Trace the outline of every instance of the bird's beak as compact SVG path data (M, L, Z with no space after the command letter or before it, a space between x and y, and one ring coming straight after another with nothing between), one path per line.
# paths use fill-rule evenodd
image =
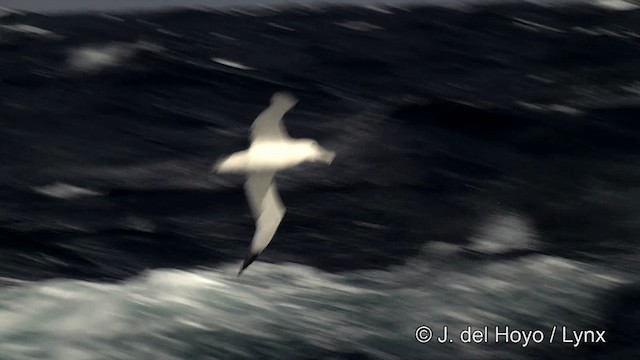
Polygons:
M329 165L332 163L336 155L337 154L333 151L326 150L322 155L321 160Z

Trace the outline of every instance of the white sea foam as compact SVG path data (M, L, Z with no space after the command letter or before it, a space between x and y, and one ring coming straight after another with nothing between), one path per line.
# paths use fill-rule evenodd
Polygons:
M615 31L608 29L600 27L589 28L579 27L573 27L572 29L573 31L592 36L607 36L617 38L636 38L640 37L640 35L632 31L626 30L621 30Z
M223 65L234 68L244 70L255 70L254 68L250 67L247 66L240 63L229 60L223 58L213 57L215 58L211 58L211 60L222 65Z
M507 323L513 327L549 326L548 322L578 326L596 321L600 294L632 280L631 276L599 266L543 255L535 255L502 262L465 262L455 258L455 246L441 260L442 252L411 260L405 265L386 270L360 271L338 275L301 265L257 263L241 278L236 277L237 264L224 265L212 270L155 270L119 284L104 284L70 280L54 280L24 284L0 289L0 353L9 358L29 359L45 356L54 360L91 354L92 359L153 359L163 356L186 358L197 348L203 357L216 356L240 360L251 353L291 360L303 352L310 354L321 352L364 352L375 358L398 359L423 357L446 358L452 349L440 346L424 346L413 340L413 333L420 324L428 324L437 328L447 324L455 332L469 325L477 326ZM492 349L461 345L454 350L463 358L476 358L477 350L495 354ZM520 230L510 232L516 243L526 242L527 235ZM540 323L534 325L521 316L524 311L538 316ZM520 358L514 346L511 358Z
M270 26L281 29L289 31L296 31L295 29L282 25L276 23L270 22L266 23Z
M183 36L180 34L168 30L161 28L157 28L156 31L163 34L178 38L182 38Z
M138 231L152 233L156 231L156 225L152 221L138 217L134 216L128 216L125 221L125 226Z
M369 31L378 30L382 29L382 27L362 21L348 21L344 22L340 22L335 24L350 30L367 32Z
M21 12L14 9L9 9L4 7L0 7L0 18L7 17L14 14L19 15L23 15L25 14Z
M596 5L600 7L610 9L610 10L625 11L634 10L639 8L639 6L633 3L627 1L619 0L597 0Z
M630 85L621 86L621 90L622 89L630 93L640 96L640 81L636 81L636 82L629 84Z
M216 37L217 38L226 40L231 41L236 41L237 39L231 36L214 32L212 32L208 33Z
M507 252L513 250L532 250L538 248L538 236L530 222L520 215L513 213L506 213L493 215L481 225L476 234L471 237L469 249L475 251L491 254Z
M106 44L87 46L71 49L69 52L68 63L71 68L80 71L90 72L97 71L107 68L119 66L136 55L139 51L146 51L158 53L164 50L161 47L151 43L142 42L130 43L115 42Z
M123 22L125 21L123 18L119 17L106 13L100 13L99 16L106 19L119 22Z
M539 31L541 30L562 33L566 31L550 26L539 23L521 18L514 18L513 23L517 26L526 28L535 31Z
M573 27L572 29L573 31L589 35L594 36L600 35L601 34L597 31L577 26L579 27Z
M33 188L34 191L40 194L45 195L51 197L70 200L78 198L95 196L99 196L104 195L97 191L92 190L68 184L64 183L57 182L49 185L38 187Z
M0 28L6 30L15 32L22 33L29 36L45 38L56 40L62 39L64 37L51 31L47 30L41 28L26 24L13 24L11 25L0 25Z
M550 111L563 113L568 115L577 116L582 115L583 111L580 110L570 106L562 104L550 104L548 108Z
M69 62L71 67L83 71L90 71L97 70L118 65L127 58L131 57L133 55L134 51L130 48L117 45L107 45L100 47L85 47L72 50Z
M528 74L527 77L528 78L544 84L552 84L556 82L554 79L548 78L546 77L533 74Z
M583 114L583 111L579 109L567 105L561 104L539 104L531 103L523 101L518 101L517 104L522 107L532 110L543 112L557 112L573 116L578 116Z
M393 12L387 9L382 6L370 5L368 5L364 7L372 11L387 14L393 14Z

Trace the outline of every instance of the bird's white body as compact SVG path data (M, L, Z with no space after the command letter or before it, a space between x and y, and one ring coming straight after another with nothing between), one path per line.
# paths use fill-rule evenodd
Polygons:
M246 150L237 152L221 160L217 165L217 171L223 173L243 173L273 171L277 171L293 167L307 161L327 161L332 160L331 154L324 153L318 150L314 142L308 141L307 139L297 140L293 140L287 141L262 142L254 143Z
M256 259L271 241L286 211L280 199L273 179L275 172L296 166L304 162L322 162L331 164L335 156L335 152L324 149L315 140L307 139L293 139L289 137L281 121L283 115L297 103L297 99L292 95L285 93L275 93L271 100L271 105L258 116L252 125L250 134L251 142L249 149L234 153L219 160L214 166L214 170L219 173L247 173L245 191L256 225L256 230L248 252L239 274Z

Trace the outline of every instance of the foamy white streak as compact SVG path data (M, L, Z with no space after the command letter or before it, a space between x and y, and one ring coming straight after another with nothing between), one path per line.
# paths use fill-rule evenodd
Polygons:
M4 7L0 7L0 18L9 16L13 14L22 15L24 15L25 14L21 12L14 9L9 9Z
M345 22L335 23L339 26L352 30L357 31L361 31L365 32L369 31L378 30L382 29L382 27L362 21L349 21Z
M638 9L640 7L637 5L626 1L620 0L598 0L595 5L605 8L618 11L626 11Z
M33 190L38 193L46 196L63 199L74 199L78 198L95 196L99 196L104 195L97 191L92 190L68 184L58 182L53 184L39 187L35 187Z
M88 72L91 71L98 71L106 68L119 66L134 56L137 52L146 51L158 53L163 51L162 47L146 42L141 41L136 43L126 43L116 42L102 45L88 46L72 49L69 52L69 56L68 63L70 67L76 70Z
M270 22L267 23L267 24L273 27L289 31L296 31L295 29L282 25L276 23Z
M250 67L247 66L237 62L233 62L233 61L221 58L212 58L211 60L222 65L243 70L255 70L254 68Z
M529 221L517 214L513 213L491 215L487 220L470 239L471 243L468 247L471 250L491 254L507 252L513 250L533 250L539 247L537 235Z
M46 38L53 39L62 39L62 36L48 30L42 29L31 25L23 24L15 24L11 25L0 25L0 28L7 30L26 34L27 35Z

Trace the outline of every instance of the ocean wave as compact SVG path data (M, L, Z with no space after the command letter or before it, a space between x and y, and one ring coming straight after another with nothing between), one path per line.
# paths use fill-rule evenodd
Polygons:
M611 292L632 280L626 275L603 267L547 256L538 255L504 262L470 263L455 269L417 259L390 271L365 271L336 275L299 265L257 263L243 278L236 277L236 263L209 270L156 270L119 284L106 284L68 280L54 280L0 288L0 317L4 320L0 332L0 351L9 358L31 359L43 356L50 359L129 359L222 357L232 359L260 354L264 358L297 359L302 354L357 353L374 359L403 359L426 355L435 359L444 359L455 353L465 358L483 359L506 351L512 359L525 359L521 348L474 347L464 344L428 346L418 343L412 334L419 325L427 324L436 330L447 324L452 331L461 331L467 326L479 327L506 324L515 328L541 328L548 332L552 325L548 320L532 320L521 315L524 308L530 313L543 314L554 323L577 327L604 324L604 312L598 300L602 292ZM546 344L532 347L533 353L549 355L563 349ZM580 319L570 315L576 312L582 313Z
M410 12L413 6L436 6L450 8L461 8L465 9L469 7L498 4L510 4L531 3L546 6L589 5L613 11L630 11L638 8L637 1L633 0L420 0L419 2L410 0L396 1L387 4L374 0L341 0L340 5L360 6L364 9L384 14L392 14L396 11L405 12ZM247 2L240 4L234 0L227 0L193 1L166 0L162 4L161 9L173 10L177 7L181 7L238 16L263 16L284 11L296 11L312 13L323 12L326 8L336 5L317 0L298 0L294 4L280 0L263 0L258 5ZM159 6L142 0L132 0L124 4L113 4L106 0L95 1L90 5L45 4L22 0L11 4L11 10L5 10L5 13L12 13L18 9L48 13L54 13L74 11L99 11L122 12L138 11L148 9L158 10Z

